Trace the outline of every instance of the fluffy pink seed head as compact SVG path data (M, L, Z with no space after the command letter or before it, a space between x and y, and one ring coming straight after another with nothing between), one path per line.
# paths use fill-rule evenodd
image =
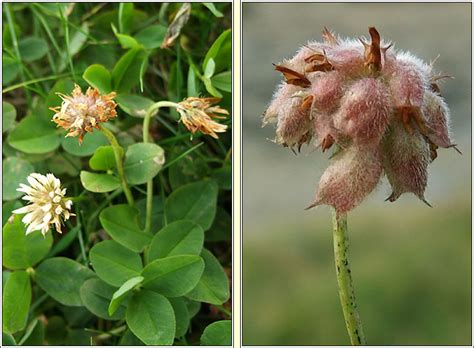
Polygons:
M302 142L303 137L309 132L311 131L310 109L303 109L302 105L303 103L303 97L295 96L287 100L287 103L283 104L280 110L276 132L277 136L277 143L285 144L290 147L297 145Z
M378 143L385 132L389 119L391 111L390 102L390 97L383 82L374 78L364 78L354 83L347 89L341 102L341 107L334 117L334 126L359 144L364 143Z
M306 58L316 53L322 52L331 48L331 46L327 44L314 41L313 42L309 42L305 45L301 47L298 51L292 58L288 60L287 66L292 69L300 72L304 72L307 65L305 61Z
M361 45L356 46L353 41L345 41L342 45L335 48L327 52L328 58L331 62L337 71L339 71L349 76L356 75L360 74L364 69L364 56L363 49Z
M378 147L367 147L363 148L354 146L342 151L334 157L330 165L323 174L320 180L315 199L310 207L324 204L333 206L336 210L338 214L343 214L349 211L361 203L366 196L375 188L380 179L382 172L381 154Z
M337 71L332 71L328 72L316 72L309 75L309 79L311 82L311 93L314 99L313 109L319 112L330 112L337 107L340 99L343 93L344 81L344 75Z
M411 192L424 201L424 193L427 182L427 167L430 160L430 150L427 143L421 134L416 132L409 134L400 122L394 122L389 133L384 140L383 148L384 150L384 169L392 188L392 194L389 198L390 201L395 201L402 193Z
M438 147L452 147L449 132L449 110L442 97L437 94L436 80L445 76L433 76L432 63L428 64L406 52L398 52L388 43L383 41L375 28L369 27L370 38L360 40L340 39L325 29L323 33L323 42L311 42L304 46L290 59L275 67L283 76L285 81L278 90L264 117L264 122L277 121L277 141L286 146L300 146L315 137L317 145L324 151L333 146L340 150L321 178L313 206L324 204L332 205L340 215L356 207L374 188L384 169L394 192L388 199L392 202L405 192L412 192L423 200L427 179L427 165L436 158Z
M274 94L271 102L264 113L263 120L263 125L277 121L286 116L282 111L282 110L286 104L288 104L294 94L302 90L300 87L284 83L281 83L276 90Z
M392 98L392 103L395 107L399 106L410 105L420 107L423 102L424 93L427 88L427 76L423 76L417 66L409 62L403 61L397 59L388 75L388 82Z
M270 122L277 122L276 139L277 143L291 147L306 142L310 139L312 132L312 125L310 119L310 107L304 108L303 103L307 94L302 94L303 88L289 84L283 83L278 88L274 95L274 98L264 114L263 124Z
M428 126L428 137L433 143L440 147L446 148L451 146L452 144L449 133L449 121L450 113L448 108L442 97L431 91L427 91L424 98L424 102L422 110Z
M403 64L408 65L414 68L425 79L432 74L432 68L433 70L432 64L427 64L422 60L408 52L404 51L401 51L396 53L395 58L396 56L396 61Z
M338 142L340 135L334 127L332 114L316 112L312 114L313 118L312 123L313 121L313 131L317 144L317 145L321 145L324 139L328 136L330 136Z

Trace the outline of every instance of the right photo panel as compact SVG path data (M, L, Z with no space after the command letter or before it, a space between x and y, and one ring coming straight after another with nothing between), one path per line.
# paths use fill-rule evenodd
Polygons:
M243 231L242 274L242 342L244 346L323 345L471 345L472 316L471 259L471 49L472 3L244 3L242 7L242 226Z

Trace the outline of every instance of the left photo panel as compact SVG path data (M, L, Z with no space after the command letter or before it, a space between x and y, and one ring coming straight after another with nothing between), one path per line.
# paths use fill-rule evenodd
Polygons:
M232 342L232 18L232 3L42 3L2 3L2 226L2 324L2 345L191 345L231 346Z

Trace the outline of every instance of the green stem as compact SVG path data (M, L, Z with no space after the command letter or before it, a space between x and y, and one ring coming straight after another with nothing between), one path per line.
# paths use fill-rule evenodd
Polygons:
M36 18L38 18L42 25L55 49L59 56L61 56L62 52L57 43L51 29L50 28L48 23L44 18L41 13L37 10L36 10L35 6L40 6L37 4L32 3L31 9L34 14Z
M18 42L15 31L14 26L14 22L12 14L11 15L10 5L6 3L5 5L5 12L7 20L9 27L12 43L16 58L17 61L20 65L20 76L23 83L26 79L25 74L25 68L22 60ZM25 92L29 107L31 106L32 100L29 90L26 89Z
M85 265L87 266L88 262L87 255L85 250L85 246L83 237L82 232L82 226L80 226L78 232L78 238L80 246L82 257Z
M202 142L190 148L175 158L169 162L168 162L160 169L163 170L171 166L185 157L189 154L196 150L203 145L204 145L204 142Z
M153 201L153 180L151 179L147 181L147 185L146 204L146 213L145 228L145 232L150 232L151 230L152 215Z
M100 127L101 130L108 139L113 149L116 162L117 166L117 169L125 195L130 206L134 206L135 204L134 199L125 177L122 158L123 154L120 150L121 148L117 141L117 140L113 133L105 127Z
M59 4L58 3L58 8L60 16L63 26L65 38L66 50L66 56L68 60L69 65L72 76L75 78L75 72L73 64L72 57L70 53L70 46L69 29L68 20L66 16L64 14Z
M2 93L5 93L10 92L19 88L26 87L32 84L35 84L39 82L58 79L72 76L69 74L62 74L60 75L55 75L47 77L34 79L13 85L2 90Z
M28 326L24 334L21 339L18 343L19 346L22 346L31 335L33 331L37 324L38 320L39 319L34 319Z
M37 299L32 304L30 307L29 311L30 315L35 311L37 307L38 307L47 299L49 295L46 293L45 293Z
M229 148L229 150L227 152L223 162L223 166L225 166L226 163L230 160L231 160L232 152L232 148Z
M334 252L340 301L345 321L348 334L352 345L366 345L366 341L357 307L348 259L348 247L349 245L347 233L347 219L346 215L338 216L334 211L333 218Z
M227 309L223 306L221 305L215 305L216 308L223 313L229 317L233 316L232 315L232 313Z
M110 338L110 337L119 335L119 334L127 329L127 325L123 325L119 327L111 330L108 332L99 331L99 332L103 332L101 334L95 337L98 340L104 340ZM86 329L88 331L94 332L92 330ZM93 330L96 331L98 330Z
M143 123L143 142L146 143L150 142L150 135L149 130L152 117L157 113L160 108L165 107L175 108L177 105L176 103L168 101L160 101L150 106L145 116ZM150 232L151 228L152 213L153 201L153 179L147 180L147 188L146 209L145 232Z

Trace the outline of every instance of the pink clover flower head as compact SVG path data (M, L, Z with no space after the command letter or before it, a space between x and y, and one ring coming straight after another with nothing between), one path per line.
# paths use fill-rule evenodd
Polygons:
M310 42L299 49L294 57L275 65L275 69L283 74L284 80L278 87L263 116L263 124L276 123L276 142L295 151L300 151L303 144L309 144L313 141L324 152L333 146L335 153L331 159L331 163L321 177L315 199L309 208L324 204L333 206L338 215L346 213L360 204L374 189L385 173L392 188L392 193L386 200L393 202L404 193L410 192L429 205L425 198L429 164L436 158L438 148L454 148L459 152L452 140L449 130L450 111L438 87L438 80L451 76L435 74L432 63L428 64L408 53L394 51L391 43L383 41L375 27L369 27L370 40L363 38L357 40L340 38L325 28L323 32L323 42Z

